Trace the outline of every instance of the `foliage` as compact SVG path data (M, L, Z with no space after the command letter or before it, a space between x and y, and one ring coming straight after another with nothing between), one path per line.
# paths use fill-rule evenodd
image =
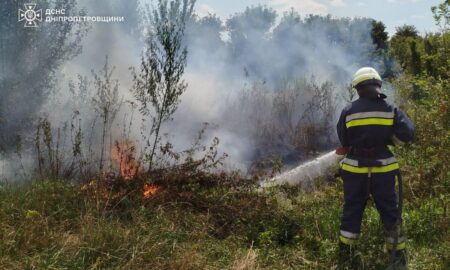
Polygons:
M372 26L371 36L377 50L386 50L388 47L388 34L386 31L386 27L383 22L379 21L373 21Z
M416 139L413 145L398 149L398 153L407 167L405 169L410 176L409 183L417 193L437 195L443 192L447 194L450 190L450 170L449 163L442 161L450 159L450 154L448 150L450 147L450 94L448 90L449 84L448 80L437 80L432 78L424 79L415 79L409 76L405 75L396 80L396 86L402 96L406 97L409 101L404 104L406 110L411 117L416 126Z
M390 54L397 60L403 71L409 74L425 77L428 76L438 79L438 78L447 79L449 75L448 71L450 52L448 41L450 34L448 30L436 33L428 33L423 37L418 35L416 30L406 30L402 28L398 28L396 33L390 41L391 47Z
M450 2L449 0L445 0L445 1L437 6L433 6L431 9L432 12L437 25L441 28L439 29L444 32L449 30L450 22Z
M83 135L79 125L73 122L69 132L67 125L65 125L61 128L54 129L47 117L40 117L38 121L34 140L35 146L37 167L38 171L38 176L42 178L48 178L53 179L64 178L68 179L73 177L76 173L76 167L79 166L80 171L83 164L80 158L81 154L81 140ZM72 151L66 149L64 144L68 132L72 141ZM18 148L17 153L22 163L22 154ZM25 171L25 168L21 168Z
M151 149L148 154L149 170L151 170L156 149L160 141L160 131L162 123L170 120L180 101L180 97L187 88L187 84L182 81L187 55L187 48L182 45L186 22L191 16L195 2L195 0L176 0L168 2L167 0L160 0L157 7L152 14L149 10L148 19L149 27L146 41L147 49L145 53L142 57L140 72L132 68L133 80L133 84L132 91L135 97L140 103L140 112L145 116L150 116L151 122L150 135L147 139L148 145ZM150 136L154 136L153 142L150 145Z
M450 110L450 88L450 49L445 43L449 36L448 27L448 20L441 16L436 16L438 24L442 17L444 25L439 33L428 34L422 37L410 29L403 29L399 35L407 38L402 40L391 40L394 45L394 54L400 62L409 63L405 68L403 75L393 81L397 91L397 98L403 109L409 114L416 126L416 140L412 145L396 149L406 166L405 171L408 177L408 184L411 188L412 195L427 195L436 196L440 194L448 194L450 190L450 168L448 162L444 162L450 158ZM440 10L445 10L445 6L449 5L448 0L440 6ZM408 54L397 54L401 50ZM432 8L435 13L436 8Z
M107 138L108 134L111 133L113 123L116 116L119 111L123 101L120 99L118 91L119 89L119 84L118 80L112 80L112 76L114 69L109 67L107 56L106 60L100 75L92 71L94 80L93 80L96 91L95 95L92 99L93 106L101 118L103 126L102 125L101 142L101 153L99 163L99 174L103 173L103 168L104 164ZM112 143L110 139L110 146Z
M420 72L420 64L419 62L420 54L417 46L422 40L414 26L405 25L397 28L397 31L392 38L390 43L391 45L391 53L398 62L402 70L407 70L416 75Z
M389 54L389 36L386 31L386 27L383 22L374 20L372 23L371 37L374 45L375 45L375 49L374 53L373 60L376 64L378 61L379 71L382 78L391 78L398 72L395 68L394 61Z

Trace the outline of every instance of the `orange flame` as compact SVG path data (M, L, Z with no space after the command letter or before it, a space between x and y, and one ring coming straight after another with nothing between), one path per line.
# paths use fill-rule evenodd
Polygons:
M111 152L111 159L114 160L119 168L120 174L125 181L129 181L133 179L140 171L140 163L135 159L136 154L136 150L133 142L127 139L124 139L116 142ZM143 190L143 194L144 198L149 198L161 189L159 186L154 184L144 184Z
M130 180L136 176L139 171L140 163L136 160L135 156L136 152L135 147L133 142L127 139L124 139L116 142L111 152L111 158L116 162L119 169L120 173L124 180Z
M150 198L152 196L160 189L159 186L152 184L145 184L144 187L144 193L143 191L144 198Z

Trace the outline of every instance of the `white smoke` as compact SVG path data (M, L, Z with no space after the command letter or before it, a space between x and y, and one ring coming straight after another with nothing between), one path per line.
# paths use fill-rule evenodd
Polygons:
M214 136L220 139L220 151L229 153L229 167L244 169L250 166L257 151L264 152L266 145L260 145L247 125L256 119L268 120L274 96L285 82L290 82L297 79L314 77L318 84L328 81L335 82L334 94L339 95L341 90L338 86L347 85L353 72L360 65L369 65L372 42L370 38L370 19L342 19L327 17L300 17L293 13L287 13L283 16L265 7L253 7L232 16L226 21L214 16L199 18L187 27L186 40L189 52L186 72L184 78L189 85L187 92L182 95L180 104L173 121L162 127L176 150L184 150L191 145L203 122L210 122L210 127L205 136L203 143L208 144ZM106 24L94 23L82 44L82 53L72 60L65 63L59 74L59 91L41 110L49 116L54 128L71 121L75 108L68 90L68 80L76 81L77 75L91 77L91 70L100 71L108 55L110 65L116 67L112 77L120 82L120 94L126 101L134 101L130 92L132 77L128 67L139 67L140 57L145 47L142 37L136 0L101 0L95 1L79 0L77 6L86 8L87 15L125 16L125 23ZM259 84L266 103L239 109L252 111L246 114L239 114L236 107L247 87L255 82ZM135 110L130 137L141 144L137 149L143 149L142 135L142 116ZM124 119L129 119L132 109L125 103L113 127L113 137L121 136ZM85 140L90 136L90 124L95 117L92 110L80 111L84 122ZM304 109L303 102L311 96L308 89L298 89L300 97L294 112L299 115ZM245 119L249 114L252 118Z
M221 140L220 150L229 154L229 166L243 168L250 166L257 151L267 146L259 144L245 123L252 120L238 119L253 114L270 114L270 106L265 108L263 103L247 109L255 111L245 115L238 115L232 106L239 104L244 86L259 80L264 86L262 90L274 93L286 81L314 76L314 80L319 84L328 80L332 81L338 86L346 84L358 64L370 49L370 20L353 21L349 19L336 19L329 17L307 17L302 19L293 13L282 16L265 7L254 7L233 16L226 21L212 15L198 19L189 25L186 34L186 39L189 52L187 68L184 78L189 85L187 92L181 98L181 103L173 121L163 126L163 133L168 135L167 139L173 144L176 150L183 150L189 147L204 122L211 124L202 143L207 144L216 136ZM88 36L83 42L83 53L65 65L63 72L67 79L73 79L76 73L89 76L91 69L99 70L103 65L105 56L108 55L110 64L116 67L113 77L120 81L120 93L127 100L134 100L130 94L131 76L128 67L139 67L139 61L144 45L138 35L131 35L129 30L137 25L104 24L94 24ZM82 0L79 5L86 7L88 14L105 13L124 16L126 20L139 16L136 10L130 10L128 14L123 14L117 8L124 0L91 2ZM138 114L133 124L131 137L139 142L143 124ZM304 92L302 101L297 104L296 113L300 115L305 102L312 94ZM118 119L130 114L128 106L124 106ZM337 42L341 38L355 42L350 44ZM266 102L271 103L271 93L266 93ZM278 121L265 116L264 121ZM230 40L222 39L225 31ZM66 112L66 120L72 112ZM59 120L62 114L58 114L55 120ZM340 89L335 89L336 97ZM115 127L120 127L121 123L117 123ZM143 149L143 144L137 147Z

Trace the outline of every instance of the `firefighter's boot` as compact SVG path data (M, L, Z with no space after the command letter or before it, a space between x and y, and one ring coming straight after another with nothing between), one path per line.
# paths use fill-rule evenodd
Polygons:
M386 269L387 270L407 270L407 257L406 250L402 249L404 250L399 250L395 251L395 254L393 260ZM392 254L392 250L388 250L388 255L391 256Z
M406 238L403 234L403 232L401 224L393 230L385 233L386 235L386 246L387 254L389 258L389 266L385 269L394 270L403 270L407 269L407 263L406 242Z
M350 245L342 243L339 243L339 249L338 268L336 269L343 270L360 270L364 269L360 253L357 250L356 245Z

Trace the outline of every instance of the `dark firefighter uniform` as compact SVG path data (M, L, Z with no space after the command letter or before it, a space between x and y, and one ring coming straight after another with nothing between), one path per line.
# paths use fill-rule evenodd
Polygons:
M395 230L399 220L399 210L397 206L397 198L395 190L395 178L399 172L399 165L396 159L388 148L389 145L406 143L412 141L414 133L414 125L403 112L389 104L384 100L386 96L380 92L381 79L376 71L371 68L362 68L355 75L353 84L358 91L359 99L353 102L342 111L337 126L337 133L342 146L348 148L347 156L341 161L340 170L344 185L344 202L343 213L341 218L340 235L341 246L345 245L352 246L356 245L360 235L362 218L367 200L371 194L379 213L386 232L386 246L389 250L393 248L394 240L391 233ZM396 250L405 250L405 238L401 235L397 239Z

